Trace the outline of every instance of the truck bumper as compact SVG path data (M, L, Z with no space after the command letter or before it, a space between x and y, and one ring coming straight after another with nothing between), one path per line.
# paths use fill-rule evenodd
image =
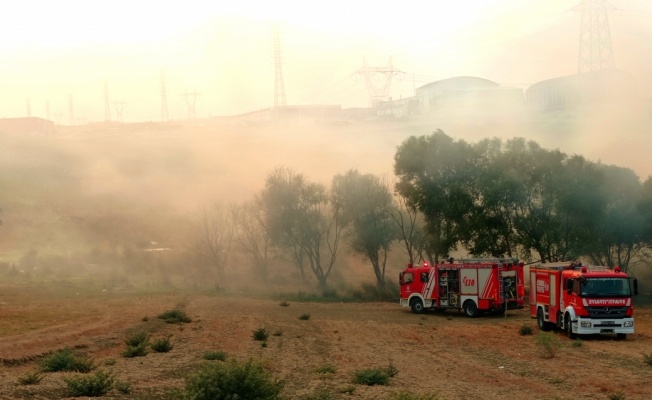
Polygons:
M611 333L634 334L634 318L614 319L591 319L578 317L577 322L573 322L573 330L578 334L594 334Z

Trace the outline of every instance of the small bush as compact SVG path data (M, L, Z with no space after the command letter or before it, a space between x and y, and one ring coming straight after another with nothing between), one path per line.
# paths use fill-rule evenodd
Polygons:
M315 371L318 373L323 373L321 374L330 373L335 373L336 371L336 367L330 364L324 364L319 366L318 366Z
M84 396L89 397L98 397L103 395L110 391L113 387L114 381L112 374L99 370L93 375L84 375L68 378L64 378L69 392L72 397L80 397Z
M419 395L408 392L402 391L404 392L395 393L391 395L390 394L389 400L437 400L437 397L433 395Z
M290 303L286 301L282 301L278 304L283 307L287 307L291 304Z
M29 373L19 377L18 380L19 384L24 385L34 385L40 383L40 382L43 378L43 377L42 373L38 372L33 372L35 373Z
M523 324L520 328L519 331L520 335L524 336L527 335L532 335L533 333L533 327L527 324Z
M622 393L611 393L608 395L608 399L611 400L625 400L625 395Z
M163 338L156 338L151 345L152 350L156 352L162 353L166 353L173 349L173 346L170 341L170 336Z
M268 347L267 341L262 341L261 343L261 347L265 348Z
M124 341L126 345L126 350L122 353L125 358L129 358L140 357L144 356L148 354L149 340L149 335L144 332L138 332L129 335Z
M644 361L647 365L652 366L652 353L649 354L645 353L643 355Z
M223 351L217 350L219 351L208 351L203 354L203 359L206 360L214 360L225 361L227 357L227 353Z
M577 348L582 347L583 343L581 339L577 338L572 343L572 347L573 347Z
M132 386L130 383L122 381L115 381L114 384L114 388L119 392L123 394L130 394L133 390Z
M559 340L557 336L550 332L539 332L535 338L535 344L539 347L540 351L540 355L544 358L554 358L556 355L561 345Z
M382 368L369 368L371 369L358 370L354 372L353 383L365 385L369 386L380 385L388 385L390 377L386 369Z
M116 364L116 360L112 358L111 358L104 360L104 365L108 366L112 366Z
M313 393L300 397L300 400L334 400L337 398L334 395L325 388L318 388L320 389L316 389Z
M390 363L385 369L389 377L394 377L399 372L397 368L390 362Z
M278 330L274 332L273 331L272 335L278 337L282 336L283 332L279 330Z
M310 314L304 313L305 314L301 314L298 318L298 319L303 320L309 320L310 318Z
M352 385L348 385L339 389L339 392L343 394L353 394L356 388Z
M264 328L260 327L262 328L257 329L252 332L252 338L257 341L264 341L268 339L269 335L268 331Z
M78 355L71 348L67 347L57 351L52 354L43 360L40 366L42 372L56 372L63 371L87 373L94 369L93 360L86 356Z
M159 319L163 319L166 323L170 324L183 323L188 323L193 321L183 310L178 309L174 309L165 312L157 316Z
M261 363L251 361L241 362L232 359L229 363L203 364L199 372L187 379L184 389L187 397L196 400L231 399L239 398L244 399L273 400L280 399L280 393L283 386L283 382L273 378L264 368Z

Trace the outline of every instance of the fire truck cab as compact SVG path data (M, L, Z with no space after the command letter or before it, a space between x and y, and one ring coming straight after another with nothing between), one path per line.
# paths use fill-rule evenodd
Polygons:
M539 329L546 331L555 328L565 330L570 338L574 339L579 334L594 334L615 333L618 339L625 339L627 334L634 333L634 311L632 296L638 294L637 280L630 277L619 268L593 267L583 265L578 261L573 262L545 263L534 266L530 269L530 315L536 318Z
M426 309L444 310L449 309L463 310L468 317L477 317L484 311L503 312L508 309L523 308L524 294L524 286L523 263L515 259L463 259L456 262L451 258L447 263L429 265L426 261L420 266L408 264L407 268L399 274L400 290L400 304L405 307L410 307L414 313L421 313Z

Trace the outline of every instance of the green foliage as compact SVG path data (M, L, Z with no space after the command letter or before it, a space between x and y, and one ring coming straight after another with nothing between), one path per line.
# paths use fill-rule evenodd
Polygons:
M122 353L125 358L129 358L140 357L144 356L148 353L149 341L150 338L148 334L144 332L136 332L128 335L124 340L126 347L125 351Z
M269 335L269 333L266 328L262 327L257 329L252 332L252 338L257 341L264 341L268 339Z
M310 314L306 313L299 315L298 319L303 320L309 320L310 318Z
M63 371L87 373L94 369L93 360L86 356L77 354L71 348L67 347L56 351L41 362L40 367L42 372L56 372Z
M275 400L280 399L280 393L283 387L283 382L272 377L269 372L265 370L261 363L250 360L241 362L232 359L229 363L203 364L198 372L187 379L184 390L187 397L196 400L225 400L242 399Z
M535 337L535 342L539 349L541 357L546 358L554 358L561 346L559 339L554 333L550 332L546 332L540 331Z
M648 365L648 366L652 366L652 353L644 353L643 355L644 363Z
M163 320L167 323L170 324L185 323L189 323L193 320L182 310L178 309L174 309L164 312L156 317Z
M439 398L434 395L419 395L411 393L412 392L403 391L402 392L396 393L391 394L388 398L388 400L436 400Z
M324 364L319 366L318 366L315 371L318 373L323 373L321 374L328 373L335 373L336 371L336 367L331 364Z
M284 300L285 301L282 301L278 304L282 307L287 307L291 304L290 303Z
M527 324L523 324L520 328L519 331L520 335L524 336L527 335L532 335L533 333L533 328L531 325Z
M266 340L265 340L261 342L261 347L265 348L268 347L268 344Z
M215 351L206 351L203 355L203 359L206 360L214 360L225 361L227 357L227 353L223 351L219 350Z
M625 400L626 398L624 394L619 392L615 392L617 393L612 393L608 394L607 398L610 400Z
M114 383L114 379L112 375L101 370L99 370L93 375L81 375L68 378L63 378L66 384L71 397L80 397L84 396L89 397L99 397L109 392L113 387Z
M123 381L115 381L114 384L114 388L119 392L123 394L130 394L133 390L133 388L131 384L127 382Z
M390 363L387 367L383 368L372 368L360 370L356 370L354 373L353 383L360 384L369 386L378 385L389 385L389 378L393 377L398 373L398 369L394 365Z
M150 348L156 352L162 353L166 353L173 349L173 345L172 345L170 340L170 336L168 336L164 338L158 338L154 340L151 344Z
M40 382L43 378L43 374L39 372L34 372L32 373L28 373L17 378L20 385L34 385L40 383Z
M572 342L572 347L577 348L582 347L583 345L583 343L581 339L577 338Z
M301 396L299 400L335 400L336 398L328 389L324 388L318 388L312 393L308 395Z

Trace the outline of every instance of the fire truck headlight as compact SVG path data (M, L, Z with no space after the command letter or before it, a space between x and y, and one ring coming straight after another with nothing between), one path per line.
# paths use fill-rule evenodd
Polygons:
M591 322L589 321L581 321L581 327L586 328L591 328Z
M624 323L624 327L633 327L634 325L634 321L625 321Z

